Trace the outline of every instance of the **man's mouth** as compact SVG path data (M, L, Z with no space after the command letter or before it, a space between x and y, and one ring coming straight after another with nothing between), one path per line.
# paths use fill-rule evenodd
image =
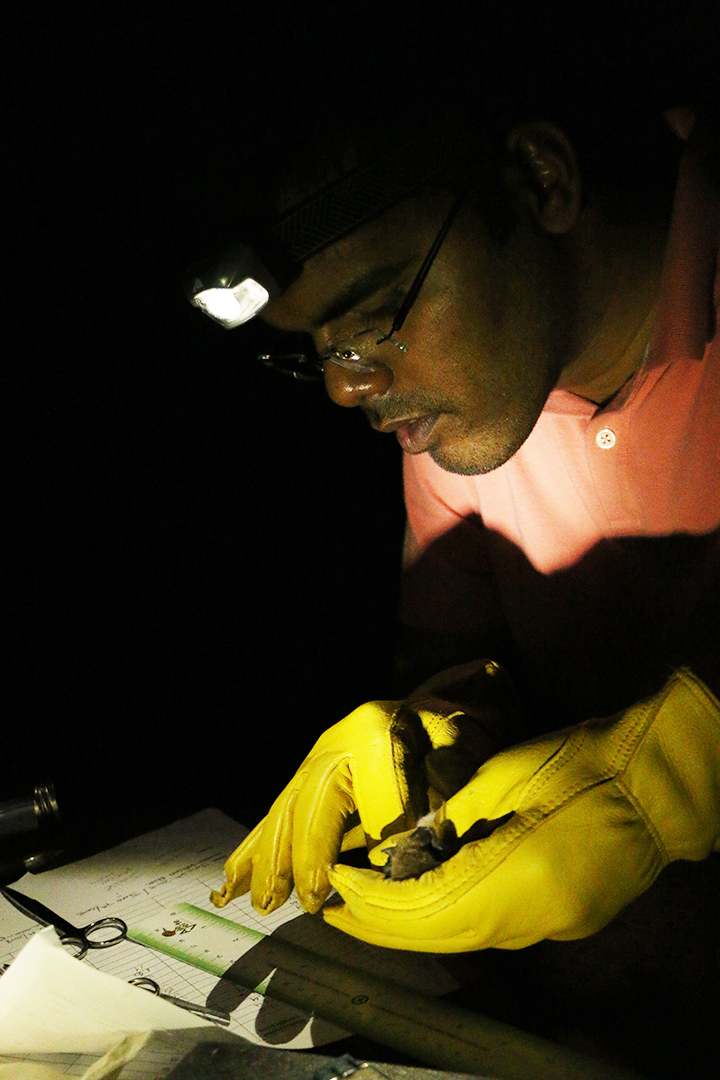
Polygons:
M379 423L372 425L375 429L384 433L394 433L403 450L410 454L418 454L424 452L429 446L435 426L441 414L435 413L418 417Z

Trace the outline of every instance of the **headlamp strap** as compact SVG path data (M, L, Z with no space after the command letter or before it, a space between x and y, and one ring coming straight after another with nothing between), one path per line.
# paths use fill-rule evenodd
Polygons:
M452 130L445 128L420 134L389 153L348 173L299 204L273 223L268 230L295 263L301 263L355 230L378 214L400 202L427 182L447 169L462 153L458 147L458 141Z

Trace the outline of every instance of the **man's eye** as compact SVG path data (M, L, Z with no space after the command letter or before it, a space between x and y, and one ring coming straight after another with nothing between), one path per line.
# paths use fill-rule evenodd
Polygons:
M379 304L371 309L358 309L358 314L365 321L375 324L389 319L393 319L401 307L406 295L405 289L397 289L391 295L387 297Z

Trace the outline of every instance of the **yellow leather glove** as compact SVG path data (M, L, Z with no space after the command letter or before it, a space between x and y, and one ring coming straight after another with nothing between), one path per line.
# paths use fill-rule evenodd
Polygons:
M660 694L610 719L595 720L503 752L482 766L470 782L435 814L441 832L452 822L460 839L479 819L495 820L513 814L487 838L468 843L447 861L416 879L392 881L373 871L336 866L328 876L346 903L324 909L325 920L356 937L382 946L436 952L456 952L491 947L519 949L545 938L565 940L588 936L603 927L628 903L649 887L666 863L677 859L699 860L720 847L720 703L694 674L683 669L672 676Z
M295 883L300 901L307 911L316 912L330 893L328 872L341 851L367 843L370 848L394 833L413 827L420 817L463 786L478 766L507 741L507 730L518 718L510 680L497 664L484 660L454 668L428 681L404 702L373 702L365 704L323 734L268 813L225 863L226 885L210 899L219 908L250 889L253 906L261 913L270 913L286 901ZM463 708L453 707L452 700L463 702Z

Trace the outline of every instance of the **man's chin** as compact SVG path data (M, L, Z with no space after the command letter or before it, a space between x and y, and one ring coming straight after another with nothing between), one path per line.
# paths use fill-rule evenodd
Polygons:
M495 470L508 461L518 450L527 436L515 441L502 440L494 441L486 436L479 437L466 436L454 439L448 438L440 440L434 445L428 446L428 452L433 461L444 471L459 475L481 475Z

